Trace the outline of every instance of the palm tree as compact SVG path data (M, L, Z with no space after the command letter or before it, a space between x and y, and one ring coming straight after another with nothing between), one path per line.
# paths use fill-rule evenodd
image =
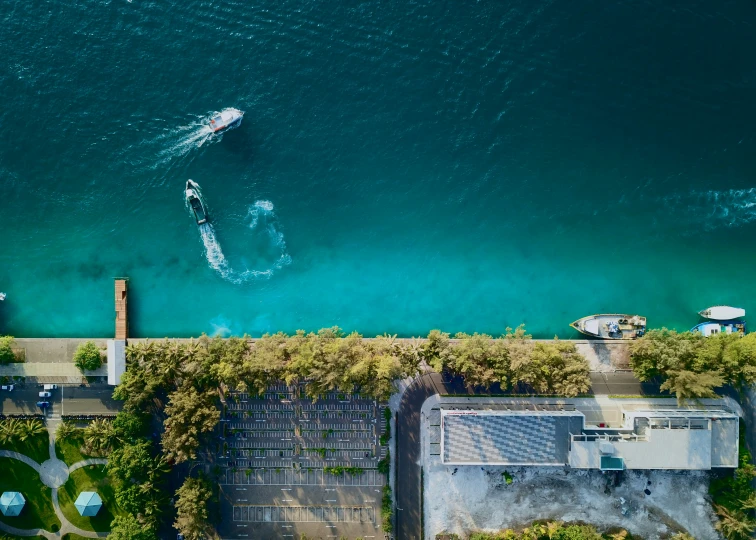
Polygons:
M745 540L751 537L752 533L756 530L756 522L742 513L736 512L731 512L722 506L715 505L715 509L719 517L719 521L715 527L729 540Z
M73 422L63 421L58 427L56 433L56 437L58 441L63 441L72 437L76 433L77 429Z
M155 458L149 465L147 469L147 476L149 482L153 483L163 475L170 471L170 466L166 457L161 454L160 456Z
M36 435L46 432L46 429L42 422L37 419L28 419L25 421L20 423L20 427L18 429L18 437L22 442Z
M0 444L6 444L10 442L16 438L18 434L18 430L19 422L17 419L13 418L0 422Z
M103 419L95 419L88 427L84 429L84 439L85 445L89 453L101 455L110 450L116 439L115 431L110 421Z

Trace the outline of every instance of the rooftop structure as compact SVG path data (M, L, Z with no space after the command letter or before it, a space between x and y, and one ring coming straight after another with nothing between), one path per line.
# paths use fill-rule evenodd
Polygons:
M126 344L125 340L107 340L107 362L108 384L114 386L120 384L121 377L126 369L125 350Z
M556 466L568 464L570 434L581 434L585 416L577 411L458 411L441 409L441 425L442 431L441 446L442 462L449 464L547 465Z
M441 460L446 465L492 465L553 466L568 465L573 468L611 470L634 469L702 470L737 467L739 420L737 415L721 409L663 409L641 410L619 407L621 419L611 428L602 423L586 426L586 415L592 414L591 409L579 410L459 410L442 406L440 411L441 445Z
M609 470L607 463L615 464L620 463L624 469L706 470L723 467L736 467L738 459L738 441L739 421L737 415L728 412L715 410L657 410L625 412L624 425L619 429L586 429L583 434L571 435L569 465L574 468Z
M22 494L18 492L4 492L0 497L0 512L7 517L12 517L19 516L24 507L26 501Z
M81 516L86 517L95 517L102 506L102 500L96 492L82 492L77 498L74 504Z

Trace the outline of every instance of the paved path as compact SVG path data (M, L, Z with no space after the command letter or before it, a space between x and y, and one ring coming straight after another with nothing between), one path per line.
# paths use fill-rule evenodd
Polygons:
M19 460L33 468L36 472L40 473L40 465L35 461L28 457L24 455L14 451L4 450L0 450L0 457L7 457L7 458Z
M58 459L55 449L55 435L60 422L60 416L48 419L47 426L49 441L48 449L50 458L40 465L29 457L14 451L0 450L0 457L4 457L18 460L28 465L39 473L41 481L47 486L51 488L51 499L54 510L61 523L60 531L54 533L38 529L19 529L0 522L0 530L13 535L22 537L27 536L42 536L48 539L59 539L68 533L74 533L87 538L105 538L110 532L94 532L81 529L71 523L61 511L58 496L58 488L66 482L70 473L85 466L96 465L107 465L107 459L97 458L84 459L68 467L62 460Z
M97 465L107 465L108 460L103 458L89 458L91 459L86 459L78 462L70 466L68 469L69 474L76 470L86 466Z
M70 379L80 382L83 376L107 376L107 364L103 364L100 368L82 373L73 363L23 362L25 363L12 363L0 366L0 376L47 378L53 378L62 382L69 382Z

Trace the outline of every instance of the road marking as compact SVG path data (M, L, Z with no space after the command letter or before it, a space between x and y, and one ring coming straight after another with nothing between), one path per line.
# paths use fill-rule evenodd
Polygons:
M290 491L293 489L289 488L281 488L282 491Z
M245 491L248 489L246 488L236 488L237 491Z
M334 499L327 499L324 501L329 502L336 502L336 500Z

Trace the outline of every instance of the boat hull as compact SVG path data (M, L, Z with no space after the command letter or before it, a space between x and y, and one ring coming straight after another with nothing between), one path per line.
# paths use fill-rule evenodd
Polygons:
M596 314L590 316L584 317L573 322L570 326L582 334L591 337L599 339L616 340L621 340L636 339L645 334L646 324L646 318L641 316L624 314Z
M204 224L208 222L208 216L207 211L200 196L197 184L190 180L186 182L185 194L187 203L198 225Z
M209 127L214 133L218 134L237 127L241 124L244 114L244 112L237 109L225 109L216 116L210 119Z
M708 321L702 322L691 328L691 332L699 332L705 337L717 334L740 334L744 335L746 332L746 324L744 320L735 320L727 322L720 322Z
M728 306L713 306L699 312L699 315L705 318L713 320L721 320L726 321L745 318L745 309Z

